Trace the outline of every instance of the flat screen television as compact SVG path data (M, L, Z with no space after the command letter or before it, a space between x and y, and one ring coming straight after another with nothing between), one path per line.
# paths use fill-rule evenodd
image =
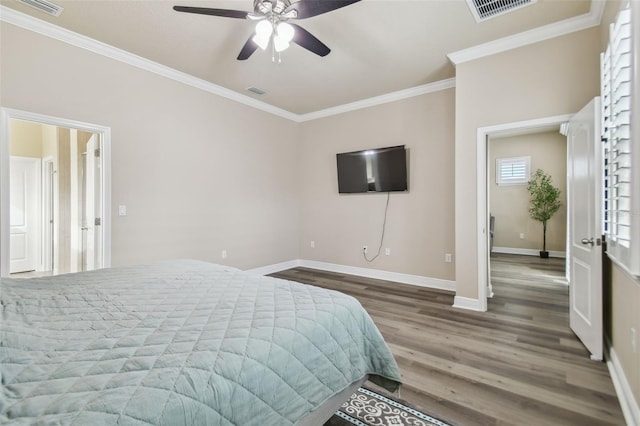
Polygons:
M407 151L404 145L336 154L339 193L355 193L378 192L405 191L408 189L407 180Z

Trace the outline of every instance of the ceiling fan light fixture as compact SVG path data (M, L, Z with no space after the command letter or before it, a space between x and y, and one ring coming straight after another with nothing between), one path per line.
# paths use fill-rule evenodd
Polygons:
M278 37L282 39L288 43L293 39L295 31L293 26L285 22L280 22L277 26L277 33Z
M275 52L280 52L288 48L292 42L309 51L321 57L328 55L331 50L327 46L306 30L298 25L286 23L291 19L304 19L324 14L360 1L362 0L303 0L291 0L253 0L254 8L252 12L238 10L183 6L173 6L174 11L181 12L257 21L255 32L244 44L237 57L240 61L248 59L259 47L266 51L270 44L272 48L272 61L276 57ZM466 0L470 1L488 1L501 2L506 0ZM509 0L510 1L537 1L535 0ZM21 1L46 1L44 0L17 0Z
M268 37L262 37L258 34L256 34L252 39L262 50L266 50L268 46L270 38Z
M256 35L266 38L270 37L273 31L273 27L271 23L269 21L263 19L263 20L259 21L256 26Z
M268 47L269 41L273 32L273 27L271 23L266 20L262 20L257 23L256 28L255 35L252 40L262 49L264 50Z
M281 52L285 50L289 47L290 43L282 37L278 35L277 34L274 38L274 47L276 51L277 52Z

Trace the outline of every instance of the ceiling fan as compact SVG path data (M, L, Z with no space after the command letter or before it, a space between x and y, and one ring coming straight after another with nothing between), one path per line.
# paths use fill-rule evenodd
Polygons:
M242 48L237 58L239 60L247 60L259 47L265 51L271 42L273 52L280 52L286 49L292 42L322 57L328 55L331 51L327 46L305 29L296 24L287 22L291 20L309 18L341 8L362 0L299 0L293 3L289 0L254 0L254 12L249 12L234 10L198 7L178 6L173 7L175 11L258 21L254 33L249 38Z

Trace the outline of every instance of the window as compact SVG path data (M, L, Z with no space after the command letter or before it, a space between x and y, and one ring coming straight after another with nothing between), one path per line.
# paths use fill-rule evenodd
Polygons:
M640 275L640 199L637 195L640 184L638 173L640 169L640 140L637 136L640 132L632 127L632 102L636 101L632 97L634 82L632 76L633 35L632 30L632 10L628 8L621 11L610 29L610 40L606 51L601 55L602 135L604 154L604 228L607 241L607 253L612 259L626 268L634 275Z
M530 178L530 156L525 157L503 158L496 159L496 183L499 185L526 185Z

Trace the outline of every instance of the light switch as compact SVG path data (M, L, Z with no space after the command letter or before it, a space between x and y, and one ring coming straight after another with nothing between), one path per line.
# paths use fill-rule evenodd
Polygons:
M121 216L126 216L127 214L126 205L119 205L118 208L118 215Z

